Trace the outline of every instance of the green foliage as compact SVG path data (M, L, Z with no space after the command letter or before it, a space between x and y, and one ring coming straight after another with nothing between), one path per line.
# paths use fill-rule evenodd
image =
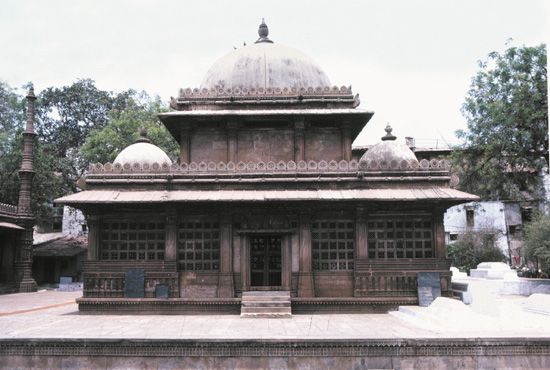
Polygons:
M532 222L528 223L525 227L523 248L524 256L528 260L540 264L540 268L547 274L550 274L550 215L540 213L536 213L533 218Z
M66 183L71 187L87 168L88 162L80 156L80 148L84 143L91 130L104 128L109 122L111 112L115 110L121 111L130 106L140 108L139 95L133 89L116 94L112 92L100 90L95 85L95 81L88 79L82 79L68 86L47 88L39 94L37 102L36 131L46 150L61 161L58 171L62 173Z
M25 109L22 97L17 94L15 90L0 80L0 158L2 158L11 151L14 140L24 120ZM0 170L2 167L2 163L0 163Z
M538 179L536 173L548 164L548 140L547 59L546 46L542 44L535 47L511 47L501 54L494 52L490 53L487 60L480 63L480 70L473 79L461 111L468 122L468 131L457 130L457 136L465 140L465 146L453 152L453 162L459 173L461 180L460 189L480 195L483 199L503 199L520 200L524 198L523 191L536 192Z
M506 257L499 248L495 245L494 234L490 233L476 232L470 232L460 236L458 241L447 246L448 257L452 259L452 265L460 269L469 273L470 269L475 269L480 262L506 262Z
M130 106L121 111L113 110L110 115L110 122L105 128L92 130L82 147L80 152L83 158L89 163L101 163L112 162L121 150L133 143L139 136L140 129L145 127L149 139L156 145L165 151L172 159L176 159L178 155L178 147L176 142L167 130L160 122L157 115L163 111L161 101L158 97L152 101L146 94L142 93L141 98L141 106Z
M158 98L153 100L147 94L129 90L117 94L97 89L92 80L80 80L69 86L47 88L40 93L36 102L36 109L35 125L38 136L35 145L34 178L33 182L32 207L39 220L51 217L51 202L56 198L75 190L75 181L89 164L88 159L102 162L113 159L116 154L135 139L140 127L146 127L149 131L149 137L163 148L173 157L177 156L177 147L175 142L156 118L156 114L161 111L162 102ZM0 202L16 204L18 200L19 182L18 172L21 164L22 148L22 132L26 118L26 104L24 95L4 83L0 82ZM90 131L94 133L86 150L82 148ZM112 131L105 131L102 136L96 137L105 127L111 127ZM81 155L81 149L87 156Z

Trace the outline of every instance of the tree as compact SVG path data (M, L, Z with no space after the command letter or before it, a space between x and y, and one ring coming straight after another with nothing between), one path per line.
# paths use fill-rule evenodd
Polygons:
M26 117L25 116L26 108L25 97L17 93L17 91L5 83L0 82L0 176L0 201L6 203L17 204L19 191L19 173L22 157L22 133ZM45 151L43 146L38 139L35 144L34 176L32 192L32 207L39 220L51 216L51 211L48 205L54 198L63 195L67 190L58 171L62 168L55 157Z
M16 136L24 119L25 108L23 99L16 91L4 82L0 81L0 158L3 158L6 154L10 152ZM2 164L0 162L0 169Z
M534 216L532 221L525 226L523 250L524 256L527 260L539 264L545 274L550 275L550 215L537 212Z
M143 108L142 95L131 89L118 93L98 89L92 79L81 79L70 85L61 87L49 87L39 93L37 103L36 131L43 145L43 149L57 159L53 169L62 175L66 186L74 191L76 181L88 167L89 162L81 156L80 150L90 132L107 126L111 117L111 111L122 111L129 107L139 109Z
M156 145L165 151L172 159L176 159L178 155L178 146L176 142L167 130L158 119L157 115L166 109L162 108L163 104L160 98L151 99L146 93L140 93L140 104L132 104L122 111L114 110L110 112L110 120L107 126L103 128L92 130L83 145L80 151L81 155L87 163L100 163L113 162L116 157L121 150L135 142L138 137L141 128L145 128L149 139Z
M97 89L93 80L80 80L68 86L47 88L38 95L35 125L38 136L35 145L34 177L33 184L32 207L40 222L51 217L51 202L56 198L75 190L75 181L88 166L88 160L82 156L80 150L91 130L99 131L108 125L112 119L130 123L135 121L137 126L144 125L150 129L153 140L161 137L172 140L172 151L175 144L167 132L163 135L159 133L162 129L156 118L162 104L159 98L152 101L148 95L131 90L115 93ZM17 204L19 187L18 172L21 166L22 144L22 132L25 121L26 104L24 95L4 83L0 82L0 202ZM98 150L104 148L102 141L95 143ZM112 136L116 139L117 133L112 131Z
M452 265L460 269L469 273L471 269L475 269L480 262L506 262L506 257L500 249L495 244L495 236L494 232L470 231L461 235L459 240L447 246L447 254L452 260Z
M535 175L542 169L548 166L548 136L547 59L546 46L542 44L534 47L511 47L501 54L496 52L490 53L487 60L479 63L480 70L473 78L461 111L467 120L468 130L457 130L457 136L465 141L465 146L454 151L452 159L461 177L461 189L480 195L484 199L498 199L521 200L525 191L533 193L537 191L539 178Z

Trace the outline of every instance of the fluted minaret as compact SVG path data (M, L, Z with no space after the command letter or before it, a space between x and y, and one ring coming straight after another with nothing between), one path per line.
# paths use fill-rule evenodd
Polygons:
M25 131L23 133L23 151L21 168L19 172L20 184L19 196L17 212L18 212L18 222L24 229L20 234L17 245L15 266L16 272L16 289L20 292L31 292L37 290L37 286L32 276L33 250L33 229L35 220L31 208L31 197L32 181L34 174L33 166L34 154L34 143L36 135L34 131L34 103L36 99L32 85L26 97L27 101L27 118Z
M32 85L26 97L27 103L26 127L23 133L23 151L21 168L19 172L20 184L18 207L18 214L32 216L31 205L31 195L32 181L34 174L33 165L34 155L33 157L35 136L34 127L34 103L36 99Z

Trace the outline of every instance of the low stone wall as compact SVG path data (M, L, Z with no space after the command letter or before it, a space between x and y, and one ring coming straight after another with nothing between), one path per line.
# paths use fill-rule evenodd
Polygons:
M417 368L426 369L459 368L475 369L500 368L541 369L550 367L550 339L527 338L449 339L430 338L424 339L317 340L139 340L101 339L93 340L71 339L0 339L0 368L7 368L125 368L229 368L252 369L264 368L293 369L297 368L318 369L352 368L405 369Z

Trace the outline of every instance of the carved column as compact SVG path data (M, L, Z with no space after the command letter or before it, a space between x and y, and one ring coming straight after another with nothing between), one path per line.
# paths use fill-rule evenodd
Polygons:
M94 215L92 214L87 216L88 234L88 261L94 261L99 259L100 240L101 226L101 217L98 215Z
M444 209L440 208L434 208L432 220L433 224L434 240L434 252L436 258L446 258L445 240L444 219Z
M300 244L299 263L300 269L298 279L298 297L315 297L312 269L312 257L311 234L311 217L308 213L300 215L299 230L299 240Z
M361 207L357 207L356 212L356 223L355 227L356 231L356 258L367 258L368 254L368 246L367 221L366 212L365 208Z
M351 131L351 127L348 123L344 123L342 127L341 126L342 148L342 158L347 161L350 161L352 157L352 146Z
M16 284L16 289L20 292L31 292L37 290L37 285L32 276L32 270L33 256L32 252L33 238L33 228L35 219L31 209L31 194L33 175L34 177L33 162L34 143L36 135L33 127L34 113L34 103L36 99L32 85L27 95L27 115L26 128L23 134L23 151L21 168L19 172L20 184L18 204L17 210L19 222L24 229L20 234L18 241L18 247L16 251L15 268L16 276L15 280Z
M250 261L248 243L249 238L243 234L240 239L241 257L241 271L242 287L242 291L246 291L250 289Z
M305 123L304 119L299 119L294 122L294 161L297 162L301 160L305 160Z
M181 128L180 135L180 163L189 163L191 160L191 127L188 123Z
M218 297L223 298L230 298L234 297L234 290L232 266L232 227L231 216L228 214L223 214L220 221L220 227L221 231L220 234L220 269L218 287Z
M168 212L166 216L165 235L165 244L164 261L177 261L177 216L176 211L172 209Z
M282 275L281 284L283 290L290 290L291 280L291 271L292 267L291 254L291 239L290 235L284 235L282 238L282 246L281 244L282 252L282 270L281 268Z
M236 121L230 121L226 123L227 135L227 161L230 162L237 163L238 159L238 130L240 126L240 123Z

